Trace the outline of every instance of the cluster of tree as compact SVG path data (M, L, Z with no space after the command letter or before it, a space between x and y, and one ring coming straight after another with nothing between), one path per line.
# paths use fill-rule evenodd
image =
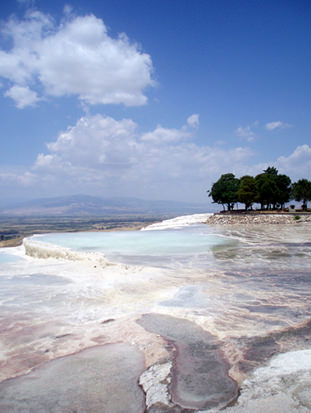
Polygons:
M262 209L276 209L283 208L286 202L288 202L292 199L302 203L302 208L307 210L307 202L311 200L311 182L306 179L301 179L297 182L292 184L291 180L287 175L279 174L275 167L269 167L260 174L255 177L247 175L237 179L232 173L228 173L221 176L218 181L213 184L211 190L208 191L214 202L226 206L229 211L233 209L234 205L238 202L245 204L245 210L250 209L254 203L260 204Z

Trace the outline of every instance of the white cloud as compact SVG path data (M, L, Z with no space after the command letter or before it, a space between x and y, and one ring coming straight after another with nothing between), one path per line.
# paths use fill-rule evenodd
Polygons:
M305 178L311 180L311 146L306 144L297 147L288 157L280 156L277 160L276 165L280 170L281 172L286 173L294 180Z
M276 129L282 129L291 127L291 125L280 121L276 121L272 122L266 123L265 128L270 131L272 131Z
M239 177L246 174L257 175L269 165L275 165L280 173L288 174L294 181L303 177L310 179L311 163L311 145L300 145L288 156L282 156L265 164L251 164L253 152L247 147L228 148L224 145L202 146L195 143L194 131L185 125L178 128L168 128L158 127L148 133L141 134L137 124L131 119L118 120L98 114L94 116L86 116L79 119L75 125L60 133L54 140L47 144L47 152L39 154L32 168L26 171L0 170L1 189L22 193L23 188L28 188L36 196L60 194L86 193L103 196L133 196L149 199L204 200L208 201L206 192L222 173L232 172Z
M293 182L298 180L302 178L311 179L311 146L304 144L296 147L290 155L286 156L280 156L276 159L266 162L262 162L258 164L246 167L245 174L256 175L264 171L267 167L271 166L275 166L281 174L285 174L289 176Z
M249 126L243 127L241 127L241 126L236 129L235 134L240 137L244 138L248 141L250 142L254 140L255 133L252 131L251 126L247 125Z
M144 198L171 199L206 199L206 190L222 173L233 171L238 174L253 153L249 149L240 147L231 149L196 145L189 137L194 137L190 129L186 126L171 129L159 127L149 133L141 134L137 133L138 125L129 119L116 120L110 117L96 116L84 116L73 126L58 135L56 140L47 144L47 152L38 156L31 173L37 177L36 188L43 187L48 181L50 192L55 188L61 188L71 193L81 193L85 192L110 196L136 196Z
M162 126L158 125L156 129L153 131L143 134L141 138L144 141L152 141L155 143L159 143L178 142L183 139L186 138L190 137L191 135L187 129L171 129L163 128Z
M199 127L199 114L194 114L187 118L187 124L183 126L179 129L169 128L164 128L160 125L153 131L145 133L141 136L141 141L151 141L158 144L165 143L171 143L175 142L176 143L184 139L193 137L193 129Z
M13 47L9 50L0 50L0 76L13 83L13 87L31 87L35 90L43 88L45 95L56 96L77 95L80 100L89 104L117 104L121 103L129 106L142 105L148 100L144 94L144 88L153 84L152 75L152 61L148 54L141 52L137 44L131 43L124 33L115 38L110 37L104 22L93 15L71 18L67 7L66 15L62 23L58 27L51 17L37 11L28 13L22 21L12 18L7 22L2 31L5 36L12 40ZM17 101L20 108L25 104Z
M48 155L39 154L34 169L52 169L56 167L65 171L71 171L75 168L86 168L89 170L99 170L110 173L115 170L117 174L128 167L131 163L131 154L135 149L136 141L134 137L134 132L136 128L136 124L130 119L125 119L117 121L110 117L102 117L100 114L92 117L84 117L80 119L74 127L70 127L67 131L60 134L55 142L48 143L47 147L50 152Z
M16 184L23 186L30 186L35 183L36 179L36 175L30 171L24 171L4 170L3 167L1 171L0 169L0 183L3 184L8 184L14 192L15 190L16 192Z
M199 116L198 114L194 114L190 116L189 116L187 120L187 124L191 127L195 128L199 127Z
M47 168L51 165L53 166L54 158L54 156L52 155L45 155L41 153L37 156L36 162L34 166L34 169Z
M40 100L37 95L37 93L29 89L29 87L15 85L8 90L6 91L4 95L11 98L16 102L16 106L21 109L27 106L33 106Z

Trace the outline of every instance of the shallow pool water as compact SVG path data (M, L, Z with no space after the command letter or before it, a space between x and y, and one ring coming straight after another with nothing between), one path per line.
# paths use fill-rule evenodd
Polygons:
M15 262L20 260L21 258L15 255L0 252L0 264L4 263Z
M204 225L197 225L190 228L162 230L160 231L137 231L91 232L48 234L32 237L41 242L48 243L72 249L73 250L83 252L99 252L104 254L107 258L116 262L121 262L133 264L167 264L171 262L179 262L184 264L202 260L210 260L213 255L212 249L217 246L222 247L231 246L239 244L240 242L214 233L213 230Z
M142 253L140 254L156 255L198 252L203 252L215 245L221 244L225 242L224 238L211 233L205 228L197 227L194 229L152 231L133 231L97 232L64 233L54 234L49 234L37 237L40 241L59 245L81 251L120 252L127 254Z

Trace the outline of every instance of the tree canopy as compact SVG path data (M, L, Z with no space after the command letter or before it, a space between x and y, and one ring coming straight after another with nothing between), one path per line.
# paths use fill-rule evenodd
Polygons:
M270 208L275 198L275 195L277 191L276 176L272 174L264 172L256 176L255 178L257 190L256 201L261 204L261 208L264 209L265 207Z
M221 175L221 176L217 182L213 184L211 189L209 192L209 196L211 196L214 202L219 204L226 205L229 211L233 209L235 203L238 201L237 192L239 188L239 179L235 177L232 173Z
M257 196L257 202L261 203L261 208L274 209L278 206L283 207L285 203L289 201L291 193L291 179L286 175L278 174L278 170L274 167L268 167L264 172L256 176Z
M254 177L246 175L241 178L239 188L237 192L237 197L239 202L245 204L245 210L246 210L252 206L252 205L256 200L257 192L256 181Z
M277 190L277 202L282 206L280 207L284 207L285 203L289 201L291 197L291 193L292 189L291 180L288 176L283 174L279 174L276 178Z
M270 209L283 208L286 203L293 199L299 202L303 201L303 208L307 209L307 202L311 200L311 182L306 179L301 179L292 185L290 177L284 174L279 174L277 168L270 166L255 177L248 175L243 176L239 179L232 173L223 174L212 186L209 194L212 198L214 203L222 204L225 209L225 205L229 211L233 209L236 202L245 203L245 210L251 208L254 203L259 203L262 209Z
M299 182L294 183L292 189L292 194L294 199L300 202L301 200L303 203L303 209L307 209L307 202L311 200L311 182L306 179L301 179L297 181Z

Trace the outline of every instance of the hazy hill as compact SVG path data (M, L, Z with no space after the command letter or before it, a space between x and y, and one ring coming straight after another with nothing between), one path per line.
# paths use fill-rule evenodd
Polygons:
M0 209L0 215L5 216L90 216L99 216L131 214L181 214L206 212L207 206L203 204L189 203L169 201L150 201L133 198L103 198L84 195L76 195L72 196L36 199L22 203L16 204L6 208Z

